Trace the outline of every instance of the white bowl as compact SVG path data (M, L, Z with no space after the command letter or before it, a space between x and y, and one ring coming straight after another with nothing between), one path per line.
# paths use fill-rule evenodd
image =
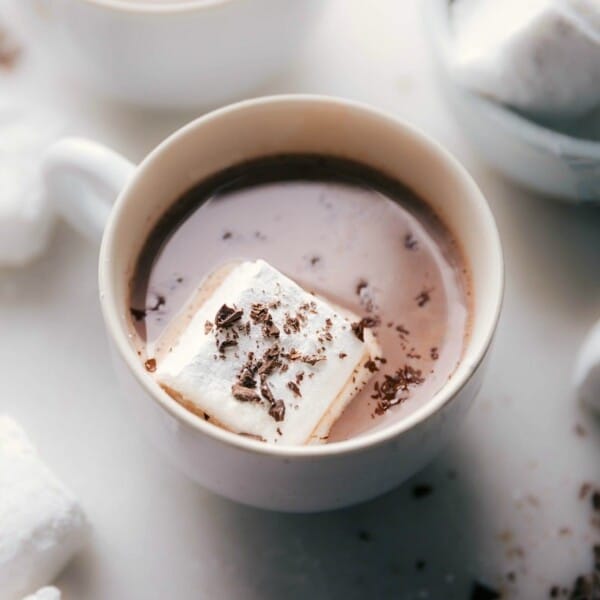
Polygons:
M325 0L171 0L163 2L148 0L12 0L39 43L44 44L50 56L60 68L93 86L96 90L137 105L164 108L206 108L244 97L284 70L306 39L324 4Z
M526 118L505 106L466 90L452 79L449 67L451 36L449 21L448 0L422 0L425 26L434 54L443 92L454 115L462 130L482 157L493 167L514 181L530 189L566 201L586 203L600 202L600 142L570 136L545 127Z

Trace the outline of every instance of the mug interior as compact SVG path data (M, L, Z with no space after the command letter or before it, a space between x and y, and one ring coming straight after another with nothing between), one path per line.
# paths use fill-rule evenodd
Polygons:
M503 284L503 265L498 233L489 207L476 185L460 164L438 145L419 132L387 115L357 103L330 98L309 96L281 96L247 101L218 110L189 124L159 145L142 163L133 179L117 200L103 239L100 264L100 289L105 320L119 352L140 383L162 407L203 433L219 437L229 443L257 451L281 454L325 454L358 449L399 434L434 413L453 397L466 382L482 360L489 345L499 316ZM316 153L354 160L372 167L406 184L434 210L461 245L471 273L473 298L472 327L461 362L449 380L426 404L399 421L377 431L366 433L354 439L319 446L273 447L220 429L203 421L180 406L145 371L129 337L128 306L130 281L143 243L160 216L185 192L201 180L228 167L254 158L287 153Z

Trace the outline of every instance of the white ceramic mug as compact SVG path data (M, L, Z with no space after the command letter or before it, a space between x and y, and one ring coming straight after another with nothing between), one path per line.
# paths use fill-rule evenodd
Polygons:
M61 213L79 230L102 241L99 271L100 298L106 324L127 399L140 423L153 440L185 473L208 489L239 502L270 509L293 511L314 511L341 507L365 500L392 489L429 461L457 428L481 384L484 365L499 316L503 287L503 262L498 233L489 207L473 180L454 158L422 133L384 113L350 101L316 96L278 96L251 100L220 109L185 126L162 143L137 167L97 144L75 139L61 141L49 150L45 162L46 181ZM410 186L434 208L461 243L472 270L475 305L472 330L462 361L453 375L426 405L388 428L345 441L320 446L278 447L239 436L211 425L184 409L159 387L143 367L129 337L128 290L134 264L146 236L159 217L190 187L217 171L252 158L283 153L320 153L350 158L382 170Z
M283 70L309 35L325 0L11 0L34 35L37 44L43 44L58 66L90 84L97 90L135 104L165 108L210 107L244 97Z

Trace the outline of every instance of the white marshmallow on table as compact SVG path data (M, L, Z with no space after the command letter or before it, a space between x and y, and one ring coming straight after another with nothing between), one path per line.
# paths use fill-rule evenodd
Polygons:
M574 382L577 396L580 401L589 407L600 412L600 321L598 321L586 337L577 358L574 375Z
M206 414L215 423L233 432L259 437L265 441L291 445L322 442L353 396L372 376L364 364L377 354L377 346L369 329L365 327L362 342L352 329L352 322L359 322L359 318L342 312L302 288L262 260L244 262L223 271L203 285L191 305L196 312L188 324L175 321L159 343L164 355L157 354L156 379L167 391L187 408L200 415ZM270 361L264 355L274 347L279 348L279 363L262 375L257 363L262 360L264 365ZM234 323L219 326L218 312L227 319L227 311L219 311L224 306L235 309ZM242 379L244 365L249 367L248 385L234 388ZM225 340L231 340L232 346L219 346ZM249 353L253 353L254 359L249 361ZM261 381L269 388L265 392Z
M59 590L55 587L49 586L50 587L45 587L39 590L33 594L29 595L22 600L61 600L61 594Z
M42 154L46 147L61 134L63 127L59 118L49 112L28 106L12 100L0 101L0 266L21 266L40 256L46 248L56 219L54 211L46 199L42 184L40 168Z
M88 527L82 509L73 494L56 478L42 461L24 432L15 421L7 417L0 417L0 599L5 600L20 600L26 595L49 583L54 579L84 542Z
M533 116L563 118L579 116L600 105L600 0L480 0L454 0L451 9L453 40L449 59L454 78L469 89L526 112Z

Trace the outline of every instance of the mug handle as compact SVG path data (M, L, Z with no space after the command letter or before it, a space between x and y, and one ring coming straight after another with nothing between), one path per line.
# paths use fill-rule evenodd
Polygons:
M51 145L46 151L42 160L42 175L46 188L48 200L55 212L59 215L76 230L93 242L99 244L113 203L121 191L131 178L136 168L135 165L117 153L97 143L84 139L72 137L60 140Z

